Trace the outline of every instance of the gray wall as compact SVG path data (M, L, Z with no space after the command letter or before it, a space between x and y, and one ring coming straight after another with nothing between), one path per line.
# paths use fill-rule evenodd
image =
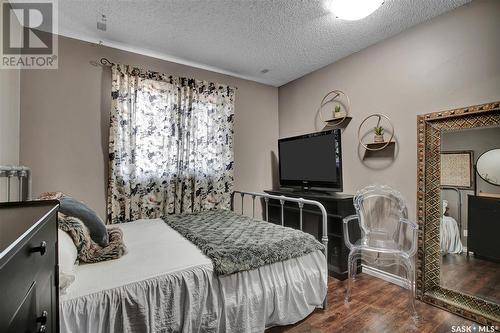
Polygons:
M16 165L19 163L20 113L20 70L14 69L0 69L0 165ZM20 25L15 24L11 33L23 34ZM2 200L3 188L0 186L0 201Z
M20 99L20 70L6 69L0 69L0 165L19 165L20 115L20 111L19 107ZM8 193L7 178L1 176L0 181L0 202L8 201ZM11 198L17 198L17 179L14 179L11 188Z
M17 165L19 162L19 143L20 93L20 70L6 69L0 69L0 165Z
M344 90L351 98L353 119L343 134L344 190L349 194L371 183L387 184L400 190L408 202L410 217L415 218L416 196L416 115L424 113L500 100L500 0L476 0L470 4L438 17L294 81L279 88L279 136L283 137L312 132L324 128L316 119L316 111L324 94L334 89ZM363 118L372 113L384 113L390 116L396 128L397 150L395 159L381 158L362 160L363 150L358 146L357 129Z
M416 186L416 115L429 112L500 100L500 0L475 0L470 4L429 21L285 85L279 89L223 75L66 38L60 38L60 69L53 71L24 71L21 75L21 162L32 167L34 176L33 187L35 193L51 190L62 190L84 200L104 216L107 155L107 134L109 101L109 73L91 65L89 61L105 56L114 61L137 65L154 70L238 86L236 105L235 146L236 188L261 191L272 186L273 180L271 151L275 151L277 138L322 130L323 126L317 119L316 110L324 94L333 89L344 90L351 98L353 120L343 134L344 183L346 193L354 193L357 189L372 183L388 184L400 190L407 199L411 218L415 218ZM363 118L373 112L382 112L390 116L396 127L397 150L395 158L362 159L363 153L357 142L357 129Z
M14 69L0 69L0 165L19 165L20 141L20 70ZM7 201L8 197L7 185L8 179L3 176L0 180L0 202ZM13 180L11 188L11 198L17 198L17 180ZM13 25L18 29L17 33L21 35L22 31L19 25Z
M473 151L474 159L474 165L481 154L492 149L500 149L500 127L492 127L488 128L482 128L449 132L445 132L442 134L441 145L441 151L456 151L469 150ZM487 193L500 194L500 186L496 186L488 183L478 176L476 177L477 185L477 191Z
M33 169L33 195L46 191L63 191L85 202L97 211L100 216L105 216L108 153L107 149L111 84L109 68L93 67L90 62L105 57L114 62L136 65L148 69L175 75L191 77L238 87L236 94L234 147L235 153L235 188L258 191L272 187L271 151L276 150L278 131L278 88L165 61L64 37L59 37L59 70L24 70L21 74L21 137L20 161Z

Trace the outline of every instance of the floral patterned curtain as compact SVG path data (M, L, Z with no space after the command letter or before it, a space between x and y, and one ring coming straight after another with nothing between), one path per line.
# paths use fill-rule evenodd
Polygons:
M112 104L110 121L109 154L110 163L108 193L108 223L119 223L144 218L156 218L167 214L198 211L214 208L229 208L231 194L233 190L233 144L234 88L197 80L170 76L121 65L112 65Z

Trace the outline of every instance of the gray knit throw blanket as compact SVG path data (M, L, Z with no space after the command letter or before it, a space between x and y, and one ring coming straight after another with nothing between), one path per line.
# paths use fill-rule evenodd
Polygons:
M107 227L109 242L108 246L102 247L96 243L91 239L89 230L81 220L75 217L65 215L61 213L58 213L58 227L69 234L73 241L77 249L77 257L79 262L93 263L116 259L127 253L127 249L123 241L123 231L116 225Z
M228 210L210 210L197 213L188 213L177 215L171 215L164 218L166 223L195 245L206 255L210 258L218 275L227 275L242 271L255 269L262 266L302 256L318 250L323 250L324 246L311 235L295 229L284 227L245 216L240 215Z

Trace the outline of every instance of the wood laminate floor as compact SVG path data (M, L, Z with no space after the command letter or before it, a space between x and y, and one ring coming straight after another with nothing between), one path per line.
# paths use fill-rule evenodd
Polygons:
M275 327L265 331L269 333L285 332L289 333L316 332L347 332L351 333L364 332L388 333L403 332L416 332L420 333L431 332L441 333L452 332L451 325L472 325L472 322L427 304L417 301L417 308L420 318L418 325L410 318L407 308L407 291L399 286L365 274L359 274L352 290L352 298L349 304L344 304L345 281L329 278L329 292L328 297L329 305L326 311L316 310L304 320L294 325Z
M500 264L492 261L475 258L472 254L468 257L464 254L448 254L442 258L441 280L442 285L450 289L477 296L496 303L500 302Z

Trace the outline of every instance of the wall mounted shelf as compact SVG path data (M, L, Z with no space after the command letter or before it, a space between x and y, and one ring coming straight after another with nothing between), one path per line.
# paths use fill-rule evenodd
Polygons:
M391 121L389 117L384 114L376 113L368 116L362 121L358 128L358 140L360 145L365 148L366 152L376 152L384 150L395 152L395 141L393 141L395 131L394 126ZM374 129L380 128L382 131L382 133L375 133L375 141L380 135L383 139L383 133L384 129L381 124L383 118L390 126L390 137L387 141L379 142L374 142L364 143L363 141L362 126L371 118L376 118L377 122ZM371 157L375 154L365 154L365 158L367 157Z
M366 145L369 149L374 150L380 150L384 148L388 148L395 145L395 142L393 141L389 142L371 143L367 143Z
M350 101L348 96L343 92L339 90L334 90L327 93L323 98L317 111L319 118L325 125L323 130L334 129L345 129L352 119L349 115L350 111ZM330 111L326 112L323 110L327 108L331 108L331 113ZM339 114L339 117L334 116ZM327 113L326 116L323 112Z
M329 129L345 129L351 121L352 119L352 117L345 117L343 120L338 118L330 119L325 121L326 125L324 129L326 130Z
M396 155L396 144L395 140L390 142L374 143L370 143L366 144L369 149L364 149L364 152L362 156L362 160L373 159L394 159Z

